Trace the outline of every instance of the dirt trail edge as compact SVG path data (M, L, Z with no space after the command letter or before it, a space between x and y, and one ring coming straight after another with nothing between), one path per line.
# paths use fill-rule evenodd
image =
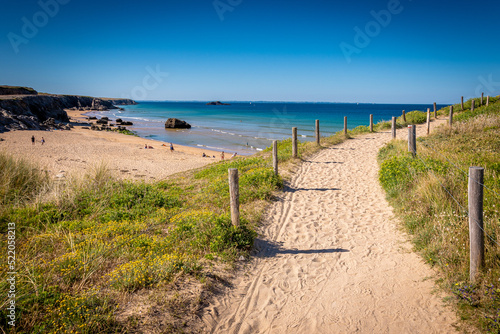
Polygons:
M451 309L444 306L440 297L434 294L433 272L411 249L406 236L397 228L398 224L378 182L377 152L390 138L390 132L382 132L359 137L320 152L303 163L279 201L273 203L268 212L258 241L256 254L243 274L239 275L226 295L222 296L206 309L202 317L208 333L453 333L458 319ZM398 130L398 138L407 138L407 129ZM425 126L420 125L418 131L421 136Z

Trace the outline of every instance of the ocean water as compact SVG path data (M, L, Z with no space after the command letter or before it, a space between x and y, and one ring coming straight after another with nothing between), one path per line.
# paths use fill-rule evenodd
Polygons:
M209 106L204 102L139 102L138 105L123 106L123 110L113 110L102 112L93 112L88 115L107 116L113 119L119 118L135 123L129 128L142 137L177 144L246 155L250 155L271 145L273 140L281 140L291 137L291 127L297 127L299 140L314 140L314 132L315 120L319 118L321 135L327 136L343 129L344 116L348 116L348 129L361 125L369 125L369 115L374 114L374 123L391 120L392 116L400 116L402 111L434 109L432 105L398 104L296 103L280 102L232 102L227 106ZM192 125L192 129L165 129L164 124L168 118L177 118L186 121Z

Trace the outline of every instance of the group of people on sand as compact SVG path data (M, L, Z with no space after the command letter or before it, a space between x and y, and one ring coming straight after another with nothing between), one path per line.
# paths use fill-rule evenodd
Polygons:
M147 144L146 143L144 149L152 149L155 148L151 146ZM174 151L174 147L172 143L170 143L170 151L172 152ZM166 146L166 144L162 144L162 146Z
M216 158L214 154L212 157L208 155L203 152L202 155L202 157L214 158L214 159ZM144 149L153 149L153 147L147 144L145 144ZM225 153L223 150L221 153L221 160L224 160L225 158ZM174 147L172 143L170 143L170 151L172 152L174 151ZM237 152L233 153L235 154L232 154L231 158L233 158L237 156ZM166 144L162 144L162 146L167 146ZM43 137L42 139L42 145L43 143ZM31 139L34 140L34 137Z
M221 153L221 160L224 160L225 158L225 153L223 150ZM210 156L205 154L204 152L202 155L202 157L206 157L210 158ZM237 156L237 152L236 152L230 157L233 158ZM213 158L215 158L215 155L213 155Z
M31 138L32 145L35 145L36 141L34 134ZM44 145L45 141L44 137L42 137L40 143L41 141L41 145Z

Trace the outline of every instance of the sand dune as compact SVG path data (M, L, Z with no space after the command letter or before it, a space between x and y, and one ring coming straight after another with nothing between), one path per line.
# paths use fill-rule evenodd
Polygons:
M244 273L239 274L225 296L219 298L203 313L203 320L209 333L453 333L457 318L451 310L443 306L442 299L433 293L433 272L412 250L404 234L398 230L398 224L377 180L378 166L376 160L377 151L390 139L390 131L360 137L322 151L303 164L282 196L269 210L257 244L257 252ZM406 138L407 130L398 130L398 137ZM426 126L419 126L420 135Z

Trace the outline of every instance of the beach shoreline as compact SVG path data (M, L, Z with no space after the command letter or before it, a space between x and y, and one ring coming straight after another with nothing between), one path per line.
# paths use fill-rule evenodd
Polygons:
M75 176L79 177L91 173L104 166L116 177L120 179L151 181L156 181L164 179L170 175L201 167L221 160L220 152L173 144L175 149L171 152L169 143L133 136L111 131L94 131L82 128L88 123L87 117L81 111L73 110L66 110L74 129L69 131L57 130L48 131L30 130L12 131L1 133L0 150L17 158L24 158L39 165L40 169L47 171L50 176L57 179L63 179ZM202 157L203 153L210 157ZM152 147L145 150L145 146ZM33 135L35 142L31 140Z

